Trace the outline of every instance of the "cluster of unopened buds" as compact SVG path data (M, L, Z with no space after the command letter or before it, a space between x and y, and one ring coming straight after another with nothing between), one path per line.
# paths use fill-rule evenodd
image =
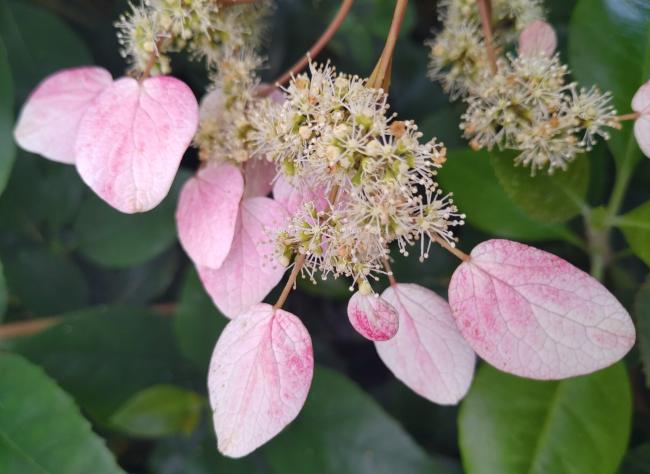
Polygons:
M473 376L476 354L502 371L537 379L559 379L596 371L622 358L634 344L635 330L627 311L600 282L559 257L514 241L487 240L466 254L457 249L453 229L465 219L434 178L446 161L445 148L435 140L424 143L416 125L389 114L387 93L374 80L337 73L332 66L310 63L310 74L297 74L281 92L260 83L255 70L261 62L249 43L226 46L223 22L234 31L256 31L261 16L238 11L255 7L230 2L218 10L214 1L151 1L120 21L122 42L132 58L134 76L113 80L107 71L93 66L62 71L44 80L25 103L14 134L21 147L57 161L75 164L83 180L106 202L124 213L143 212L155 207L167 193L186 149L193 142L199 150L201 168L184 185L176 210L179 238L215 304L230 321L217 342L207 379L220 452L232 457L244 456L272 438L297 416L306 399L312 379L314 363L311 338L298 317L281 309L298 276L350 279L353 292L348 305L348 320L362 336L374 342L379 356L396 377L421 396L439 404L455 404L466 394ZM565 69L552 54L555 44L547 26L524 16L528 2L501 0L494 7L522 33L519 56L500 61L498 75L482 74L488 66L477 52L475 65L450 63L449 89L461 91L470 104L462 126L477 146L520 148L520 161L535 168L563 166L579 148L589 147L614 118L605 96L564 84ZM432 244L444 247L462 260L450 280L447 300L418 284L398 282L390 269L391 245L405 256L415 246L424 262ZM214 84L199 108L191 89L169 75L162 47L166 43L175 50L187 45L207 57ZM635 128L642 150L650 152L650 84L641 87L632 104L638 118ZM290 267L291 273L277 303L262 303ZM563 144L582 133L567 149L542 156L541 147L563 139ZM455 56L446 50L454 43L447 39L433 46L434 56ZM473 10L467 13L462 28L478 28ZM374 288L384 275L391 285L379 295ZM514 97L521 99L521 115L511 103ZM154 16L159 24L150 32L146 27Z

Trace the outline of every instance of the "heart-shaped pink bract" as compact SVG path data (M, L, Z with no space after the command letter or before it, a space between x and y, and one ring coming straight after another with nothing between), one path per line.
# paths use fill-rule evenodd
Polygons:
M264 159L260 158L255 158L247 161L244 166L244 175L245 181L244 198L266 196L271 192L273 185L273 180L276 174L276 169L275 164Z
M648 157L650 157L650 80L640 87L640 88L635 94L632 101L632 109L641 115L636 119L634 126L634 131L635 137L643 153Z
M626 310L605 287L589 275L556 256L523 244L505 240L490 240L480 244L473 249L470 260L461 264L452 276L449 288L449 301L458 325L466 339L478 355L497 368L520 376L538 379L558 379L589 373L608 366L622 358L634 344L635 336L634 326Z
M456 404L466 393L473 377L475 361L475 354L461 335L456 325L447 302L431 290L415 284L398 284L385 290L381 297L398 311L399 319L399 329L393 338L384 342L375 342L375 346L381 359L394 375L420 396L438 404Z
M176 217L179 239L185 250L196 265L211 268L220 268L229 253L235 232L240 203L244 190L244 182L240 169L230 164L224 163L217 165L209 165L198 171L197 175L186 182L180 194L177 208Z
M219 269L212 269L204 267L198 267L199 274L204 286L215 304L226 317L233 318L249 309L253 305L262 301L266 296L280 281L286 269L277 260L275 250L275 235L285 224L287 216L282 207L272 199L263 197L244 199L240 208L238 221L230 252Z
M235 458L245 456L275 436L298 415L305 402L313 376L313 351L310 336L300 320L294 315L266 304L257 304L228 324L220 336L211 359L208 381L209 396L214 415L214 424L220 453Z
M144 212L153 208L161 202L169 190L184 153L191 142L198 125L198 106L192 91L182 82L167 75L147 79L140 83L132 78L125 77L116 81L96 98L84 115L80 123L75 149L77 168L82 178L99 196L116 209L126 213Z
M294 215L298 210L302 208L304 203L312 202L317 210L321 211L328 208L327 196L325 190L321 187L312 186L306 183L289 183L283 176L279 176L273 187L273 193L274 199L284 206L290 215Z
M551 25L541 20L535 20L528 25L521 33L519 39L519 54L522 56L544 56L549 57L553 55L557 46L557 39L556 34Z
M396 309L378 295L374 294L363 294L358 290L349 300L347 308L348 317L351 324L357 332L367 339L374 341L385 341L394 337L398 330L399 326L399 319Z
M113 83L109 72L100 67L80 67L60 71L49 76L39 84L24 104L14 131L16 142L25 150L39 154L51 160L70 164L75 162L75 143L81 119L95 98Z

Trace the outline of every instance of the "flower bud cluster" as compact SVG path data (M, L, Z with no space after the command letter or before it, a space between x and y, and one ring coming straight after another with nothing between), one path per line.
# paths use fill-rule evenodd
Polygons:
M401 253L408 254L408 248L419 240L421 257L426 259L431 240L443 239L453 245L452 227L463 223L464 216L459 214L449 195L443 195L434 179L437 170L446 161L445 148L434 140L420 144L422 134L412 121L394 121L395 115L388 115L387 96L383 90L369 87L363 78L336 73L333 67L310 64L310 75L302 74L293 79L286 90L287 99L283 104L265 108L260 114L260 130L253 133L267 157L275 161L284 177L297 188L323 189L329 196L329 205L319 209L315 203L309 202L294 215L290 225L277 237L280 250L286 260L298 253L306 258L305 269L311 276L319 270L325 279L329 274L351 276L359 285L375 274L382 272L383 259L387 257L389 243L396 241Z
M487 74L473 87L472 94L467 98L468 108L462 118L461 128L474 149L487 148L512 149L520 152L515 161L531 168L533 174L539 169L548 168L550 173L557 168L565 169L567 164L578 154L590 150L599 137L609 139L608 127L617 127L616 112L610 102L611 93L601 93L595 86L590 89L581 88L575 83L566 83L567 67L561 64L558 55L550 57L544 55L526 56L509 56L505 60L500 60L497 74Z
M256 21L269 8L269 2L262 1L251 4L220 6L218 0L143 0L139 6L131 4L131 11L121 16L116 23L122 55L130 60L135 71L145 71L153 59L152 74L168 74L170 70L170 61L168 53L186 50L197 59L204 59L209 67L214 66L226 50L227 55L258 43L260 32Z
M483 73L488 67L485 45L476 0L444 0L439 3L440 12L439 17L444 28L427 44L431 49L429 75L431 79L440 81L445 91L454 99L465 96L483 78ZM540 0L492 0L492 21L494 46L500 50L506 49L510 43L516 39L516 35L529 23L542 17L543 13Z

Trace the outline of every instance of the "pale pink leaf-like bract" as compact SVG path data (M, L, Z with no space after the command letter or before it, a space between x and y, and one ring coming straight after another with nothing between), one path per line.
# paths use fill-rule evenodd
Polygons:
M290 215L294 215L298 210L302 209L304 203L312 202L317 210L324 210L328 208L326 192L321 187L313 187L305 183L289 183L283 176L279 176L274 185L273 190L274 199L284 206Z
M249 309L253 305L262 301L266 296L279 282L284 274L285 268L278 262L275 252L275 235L285 224L287 216L282 207L272 199L264 197L257 197L244 200L241 205L235 233L229 255L218 270L204 267L198 267L199 274L204 286L215 304L226 317L233 318Z
M236 223L244 187L244 182L240 169L230 164L224 163L217 165L209 165L199 170L195 177L190 178L184 185L179 197L176 217L179 239L184 249L196 265L211 268L220 268L229 253L235 232Z
M636 120L634 126L634 134L641 150L648 157L650 157L650 80L643 85L639 89L635 94L632 101L632 109L641 115Z
M441 404L456 404L466 393L473 377L475 361L475 354L461 335L456 325L447 302L431 290L415 284L398 284L385 290L381 296L399 312L399 328L396 335L390 340L374 343L381 359L394 375L416 393L433 402Z
M208 387L219 451L229 457L238 458L248 454L274 437L297 416L304 404L312 381L314 364L311 338L300 320L294 315L266 304L257 304L228 324L219 337L211 360L208 379Z
M365 295L358 291L349 299L347 309L348 317L351 324L357 332L367 339L374 341L385 341L394 337L398 330L399 326L399 319L396 309L378 295L374 294Z
M521 33L519 39L519 54L522 56L544 56L549 57L553 55L557 46L557 37L555 32L551 25L541 20L536 20L527 25Z
M80 121L94 99L112 83L112 78L109 72L100 67L80 67L59 71L49 76L41 82L28 98L22 109L14 131L16 142L24 149L55 161L71 164L75 162L75 142Z
M273 180L276 174L276 169L275 164L262 158L255 158L245 162L244 175L245 183L244 198L267 196L271 192L273 185Z
M490 240L477 245L471 253L471 258L459 266L452 277L449 289L449 300L459 328L477 354L497 368L520 376L538 379L559 379L588 373L607 367L623 357L635 342L635 329L628 313L610 292L594 278L562 259L551 254L520 243L504 240Z
M140 83L132 78L125 77L116 81L95 99L80 122L75 151L77 168L82 178L102 199L115 208L126 213L142 212L154 208L168 193L184 153L191 142L198 125L198 106L192 91L182 82L167 75L147 79Z

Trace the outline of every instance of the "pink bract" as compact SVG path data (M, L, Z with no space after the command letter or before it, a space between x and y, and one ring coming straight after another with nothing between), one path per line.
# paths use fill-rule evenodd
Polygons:
M650 157L650 80L640 87L640 88L635 94L632 101L632 109L640 114L640 117L635 121L634 128L635 137L642 151L646 156Z
M281 206L271 198L257 197L242 201L235 234L229 254L219 269L212 269L204 267L198 267L199 274L204 286L215 304L226 317L233 318L246 311L253 305L262 301L266 296L280 281L286 269L276 260L274 235L285 225L287 215Z
M209 396L214 415L214 425L218 442L218 448L224 455L235 458L245 456L275 436L298 415L304 404L312 381L314 364L311 338L306 329L296 316L280 309L275 310L269 304L257 304L227 325L217 343L211 360L208 379Z
M24 104L14 131L16 142L25 150L39 154L51 160L70 164L75 162L75 143L80 121L94 99L112 83L112 78L109 72L100 67L81 67L59 71L49 76L39 84Z
M209 165L199 170L195 177L188 179L180 193L176 216L179 239L184 249L196 265L211 268L218 268L222 265L230 250L234 235L240 203L244 190L244 181L240 171L236 166L225 164Z
M385 290L381 296L399 312L399 328L396 335L388 341L374 343L381 359L394 375L416 393L433 402L441 404L456 404L466 393L473 377L475 361L475 355L456 327L450 308L446 301L431 290L415 284L398 284Z
M607 367L623 357L635 342L635 329L628 313L609 291L594 278L558 257L526 245L505 240L490 240L480 244L473 249L470 260L461 264L452 276L449 291L449 300L458 325L464 336L478 355L497 368L520 376L538 379L559 379L588 373Z
M535 20L528 25L521 33L519 39L519 54L522 56L544 56L549 57L553 55L557 46L557 39L556 34L551 25L541 20Z
M281 174L276 181L273 188L273 193L274 199L284 206L291 215L294 215L298 210L302 209L304 203L312 202L317 210L321 211L328 208L328 204L325 190L319 187L311 186L306 183L289 183Z
M350 298L347 308L348 317L351 324L357 332L367 339L374 341L385 341L390 339L395 336L399 328L398 311L382 298L375 294L364 295L358 291Z
M75 151L77 168L82 178L99 196L116 209L126 213L144 212L157 206L168 193L184 153L191 142L198 125L198 106L192 91L182 82L172 77L163 76L146 79L141 83L132 78L125 77L116 81L99 95L91 105L80 122Z
M273 180L276 174L276 169L275 164L264 159L254 158L246 162L244 166L244 175L245 181L244 198L266 196L270 194L273 186Z

